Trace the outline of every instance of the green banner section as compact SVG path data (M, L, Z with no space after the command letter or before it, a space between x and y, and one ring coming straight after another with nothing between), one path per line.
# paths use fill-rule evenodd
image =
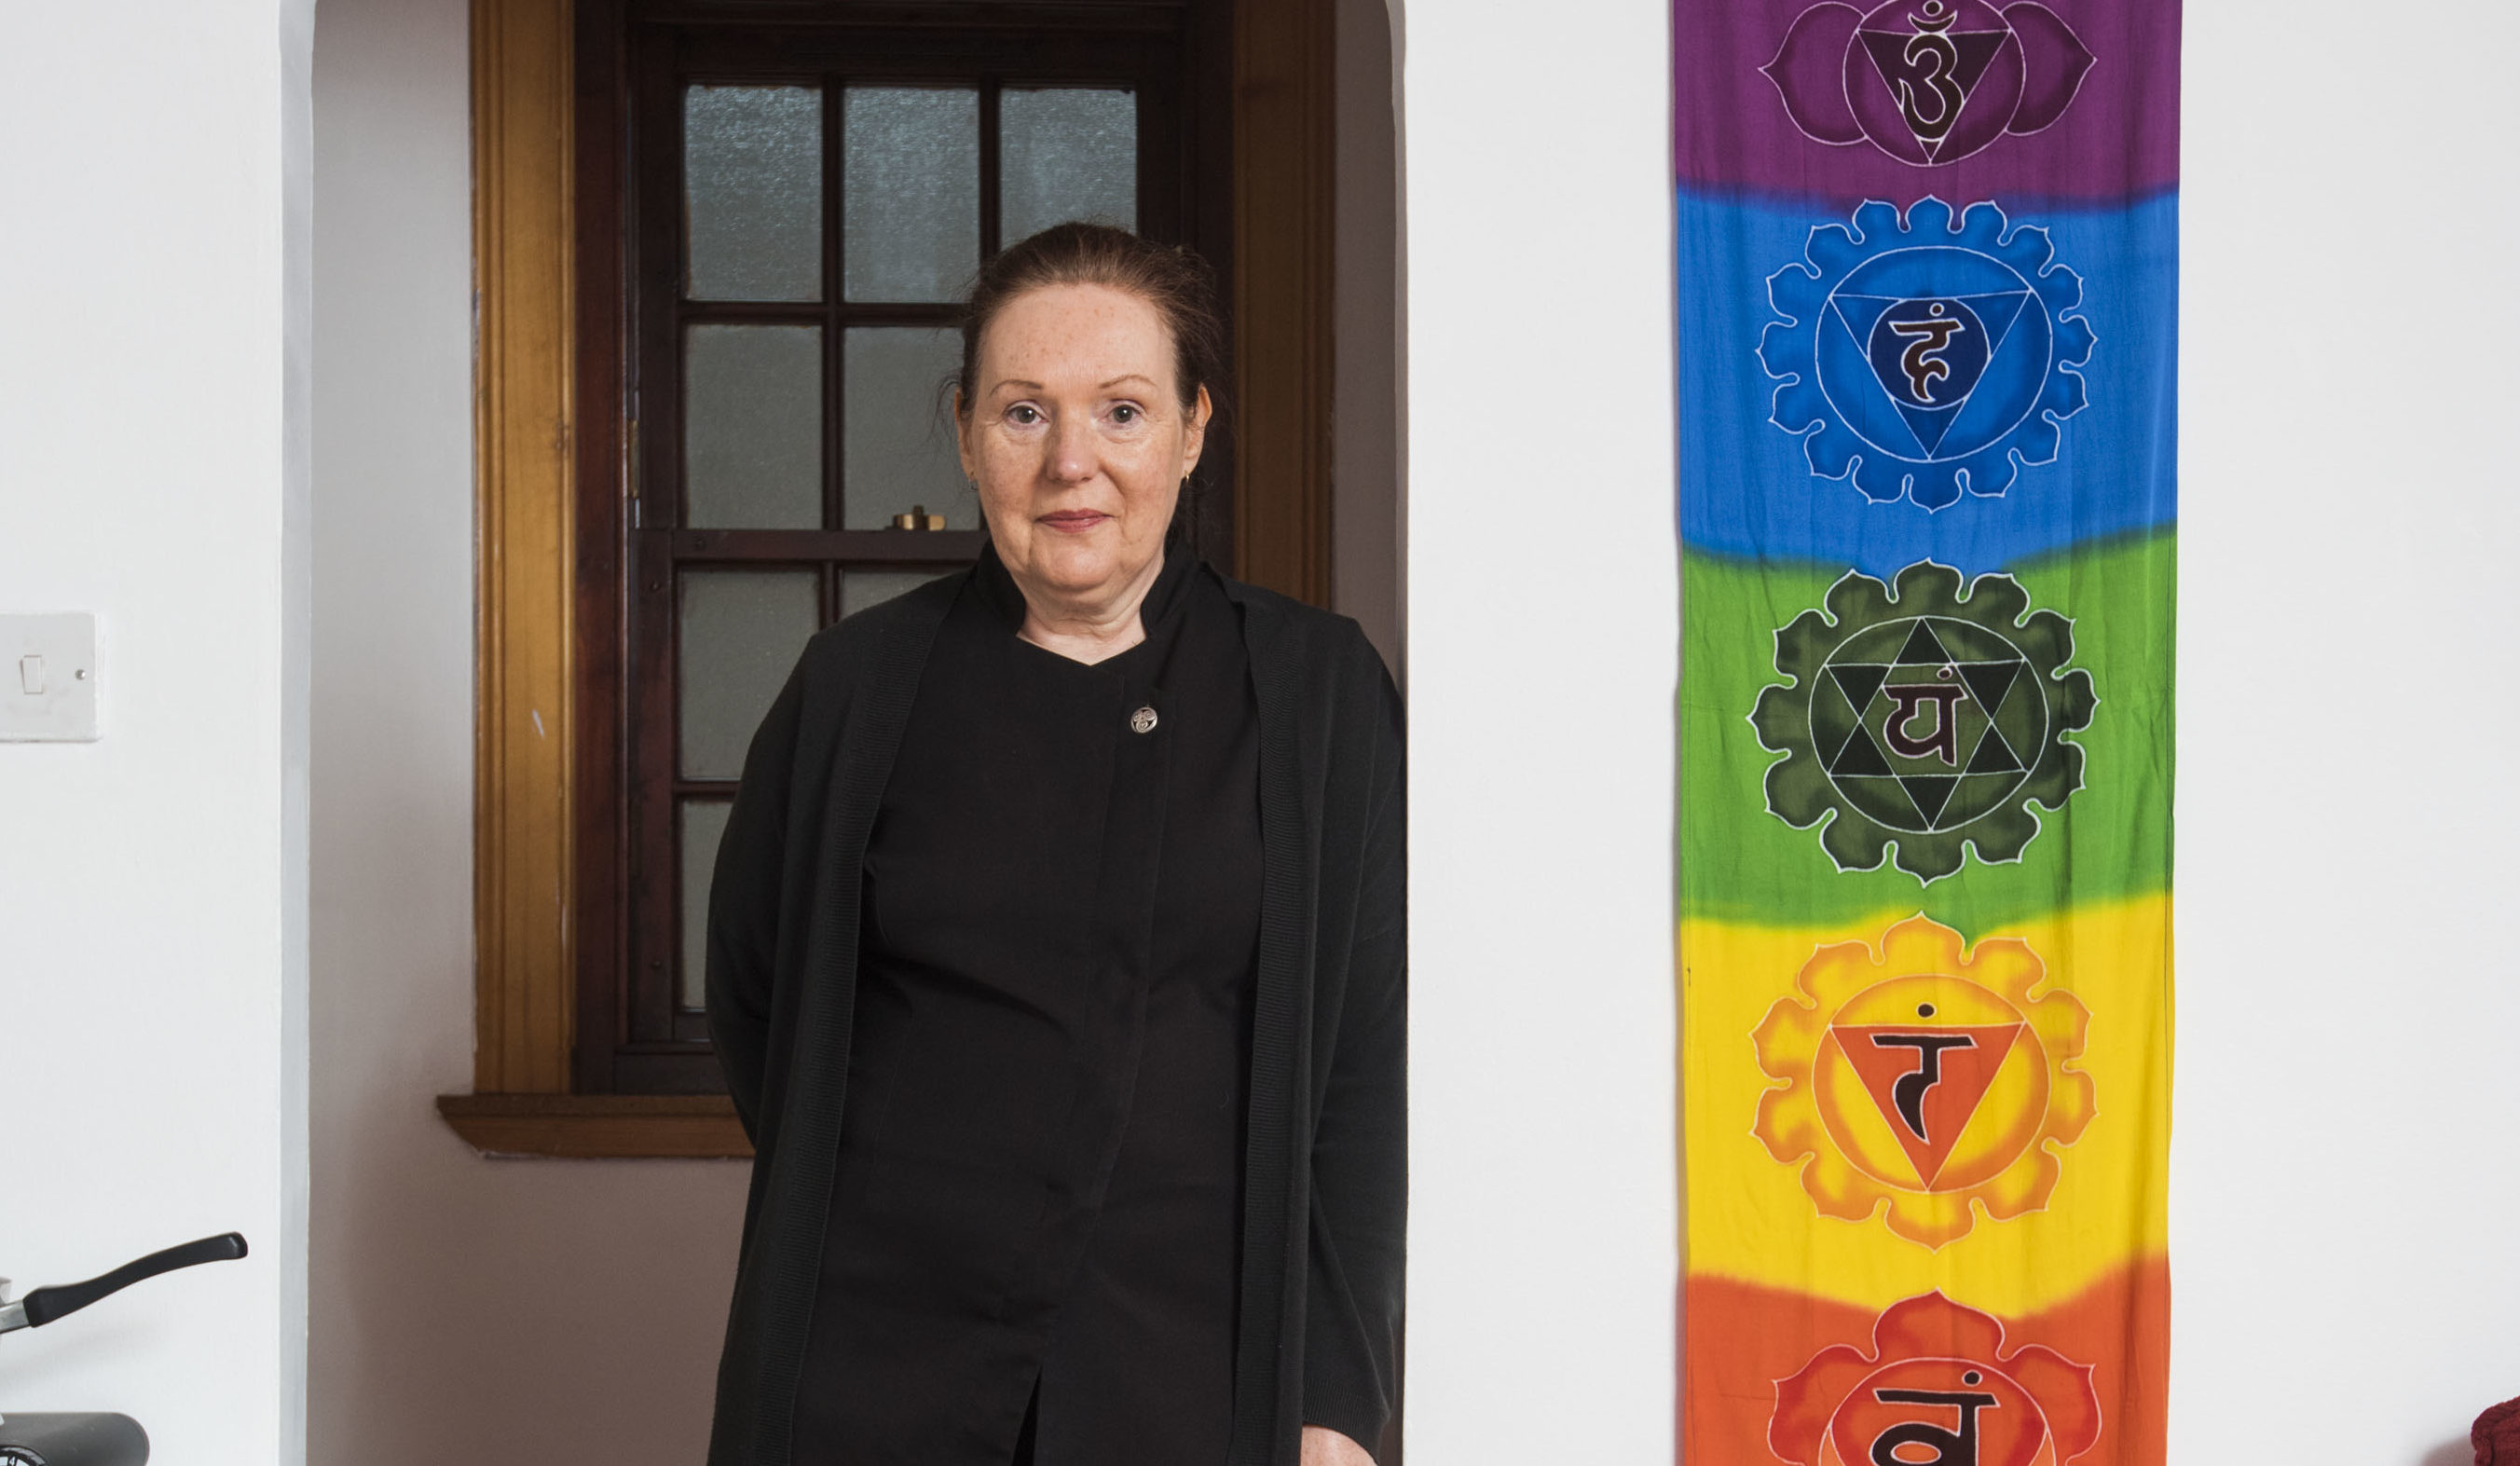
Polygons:
M1964 582L1954 572L1924 563L1882 581L1826 568L1685 553L1682 747L1689 772L1680 809L1686 916L1778 926L1837 923L1930 905L1939 921L1988 931L2061 909L2160 892L2169 888L2176 532L2166 528L2026 560L2004 575ZM1961 866L1960 842L1972 842L1967 880L1943 879ZM1746 626L1784 634L1742 636Z

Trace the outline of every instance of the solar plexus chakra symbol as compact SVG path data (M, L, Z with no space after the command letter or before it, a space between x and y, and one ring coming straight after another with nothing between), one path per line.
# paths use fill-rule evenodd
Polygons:
M1868 11L1840 3L1817 3L1797 16L1763 73L1774 83L1795 127L1813 140L1835 147L1867 142L1896 159L1918 167L1947 163L1974 155L2003 136L2041 132L2062 117L2095 60L2078 35L2056 13L2035 2L1997 7L1982 0L1891 0Z
M1993 1315L1955 1303L1938 1291L1893 1304L1875 1321L1870 1355L1846 1344L1822 1349L1795 1375L1778 1381L1768 1442L1775 1456L1795 1466L2064 1466L2092 1449L2102 1429L2092 1368L2036 1343L2006 1353L2003 1323Z
M1956 873L1972 848L1981 862L2017 861L2041 827L2027 803L2056 811L2082 783L2083 751L2063 736L2090 726L2097 701L2089 672L2063 667L2073 654L2071 622L2051 610L2031 611L2028 595L2009 575L1985 574L1965 588L1957 569L1923 560L1898 573L1896 588L1852 570L1827 592L1825 610L1808 610L1776 634L1776 669L1789 681L1762 689L1749 719L1763 747L1787 756L1768 769L1764 786L1769 811L1798 829L1824 822L1821 844L1840 870L1875 870L1895 845L1897 867L1927 882Z
M2052 245L2043 228L2011 227L1995 203L1970 204L1954 228L1951 206L1929 198L1901 215L1889 202L1868 201L1853 214L1853 228L1831 224L1813 229L1803 263L1788 264L1768 279L1772 305L1782 319L1766 327L1757 351L1769 376L1783 379L1773 395L1772 422L1806 440L1806 455L1815 475L1851 480L1868 500L1886 503L1906 497L1929 511L1949 507L1964 493L2000 497L2013 484L2019 465L2049 465L2059 454L2060 422L2087 406L2084 367L2097 339L2083 315L2081 277L2052 260Z
M1860 1222L1886 1205L1891 1232L1935 1251L1972 1231L1977 1208L1997 1222L2045 1208L2060 1174L2056 1148L2073 1145L2095 1114L2094 1085L2074 1063L2085 1049L2091 1014L2078 1000L2061 990L2031 997L2047 978L2043 960L2018 939L1990 939L1968 954L1958 932L1918 914L1889 928L1877 956L1863 940L1822 947L1800 969L1796 995L1778 1000L1752 1036L1761 1070L1782 1086L1761 1093L1752 1133L1780 1164L1802 1163L1801 1182L1822 1216Z

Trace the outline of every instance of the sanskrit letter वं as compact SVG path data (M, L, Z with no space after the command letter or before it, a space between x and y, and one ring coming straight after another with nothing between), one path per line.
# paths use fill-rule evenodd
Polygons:
M1999 1404L1996 1397L1989 1394L1884 1389L1874 1391L1875 1399L1883 1403L1950 1406L1958 1411L1958 1428L1955 1431L1925 1422L1912 1422L1886 1429L1873 1439L1868 1453L1874 1466L1979 1466L1978 1438L1978 1411ZM1911 1444L1930 1447L1936 1452L1930 1459L1900 1454L1900 1447Z

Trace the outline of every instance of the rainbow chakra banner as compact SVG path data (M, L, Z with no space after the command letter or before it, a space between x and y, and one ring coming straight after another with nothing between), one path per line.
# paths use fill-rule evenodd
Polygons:
M1676 143L1684 633L1680 875L1685 1237L1682 1459L1691 1466L2157 1466L2164 1454L2168 1321L2165 1191L2171 1060L2179 4L2174 0L1675 0Z

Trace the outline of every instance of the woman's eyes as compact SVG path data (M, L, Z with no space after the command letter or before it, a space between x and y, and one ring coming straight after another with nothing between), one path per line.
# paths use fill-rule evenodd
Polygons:
M1147 420L1146 410L1138 404L1123 401L1107 409L1107 416L1113 426L1131 428L1143 425ZM1033 403L1019 403L1006 409L1005 418L1010 424L1029 428L1047 422L1047 415Z

